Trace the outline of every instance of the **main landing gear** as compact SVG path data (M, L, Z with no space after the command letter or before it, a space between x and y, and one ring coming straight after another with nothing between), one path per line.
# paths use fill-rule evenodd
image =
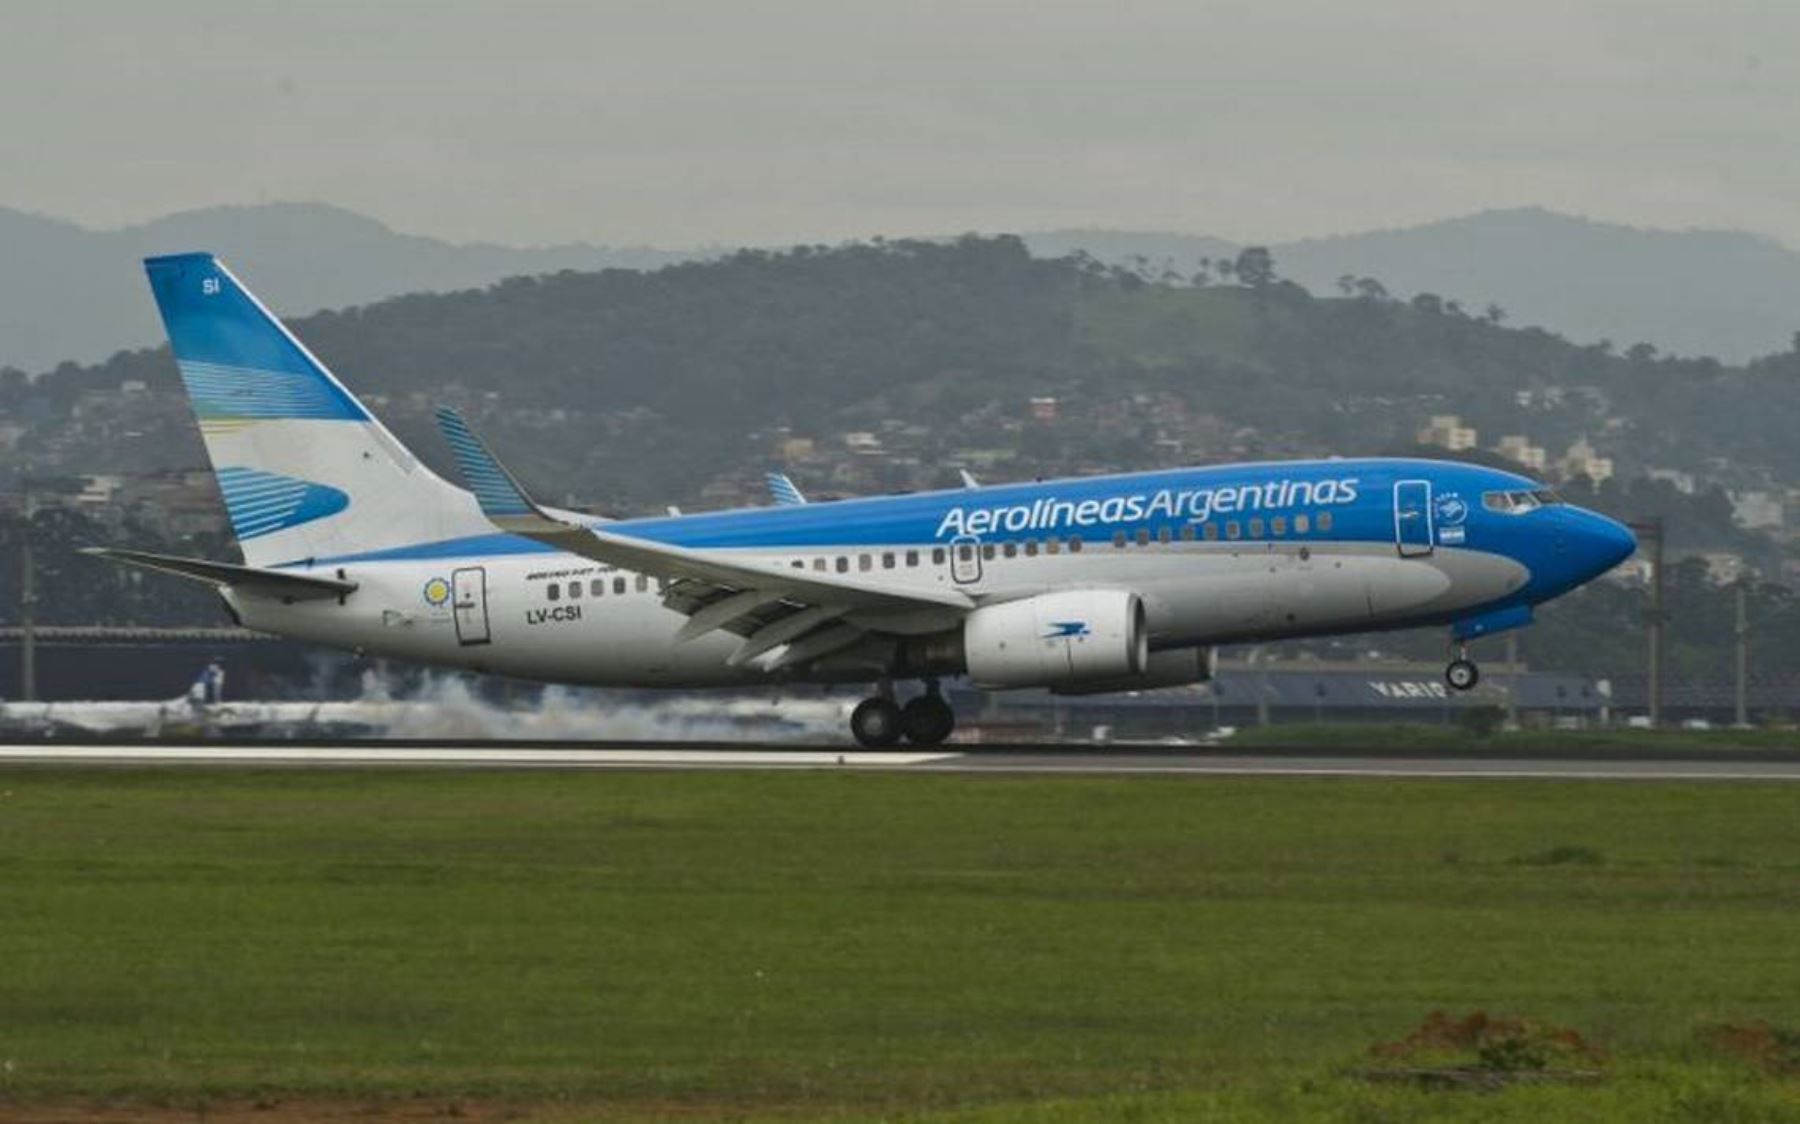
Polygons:
M927 680L926 693L910 700L902 707L893 700L890 685L885 685L882 692L859 703L850 717L851 732L859 744L867 748L885 748L894 746L903 739L915 746L928 747L942 744L954 730L955 718L953 710L943 698L936 680Z
M1475 687L1479 681L1480 676L1478 666L1468 657L1466 645L1458 645L1456 657L1447 665L1444 675L1445 681L1451 689L1460 692L1469 690Z

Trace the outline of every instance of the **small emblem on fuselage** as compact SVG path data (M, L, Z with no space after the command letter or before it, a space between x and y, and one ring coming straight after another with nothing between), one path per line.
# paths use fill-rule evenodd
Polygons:
M1466 520L1469 511L1467 503L1454 493L1444 493L1439 495L1436 501L1436 516L1439 526L1459 526Z
M425 583L423 590L423 596L428 605L435 607L442 607L448 602L451 595L451 585L441 577L433 577Z

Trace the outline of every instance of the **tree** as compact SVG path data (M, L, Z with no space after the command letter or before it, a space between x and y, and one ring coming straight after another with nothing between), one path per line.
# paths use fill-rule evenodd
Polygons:
M1635 365L1643 365L1652 362L1658 354L1658 349L1652 344L1640 341L1631 345L1624 353L1624 357Z
M1266 247L1250 246L1241 251L1235 260L1234 271L1240 283L1253 289L1264 289L1276 280L1273 256Z
M1506 320L1508 315L1505 309L1495 303L1490 303L1484 308L1483 318L1487 323L1498 326Z
M1428 292L1421 292L1412 297L1411 305L1414 310L1424 315L1433 316L1443 315L1444 310L1443 299L1436 294Z

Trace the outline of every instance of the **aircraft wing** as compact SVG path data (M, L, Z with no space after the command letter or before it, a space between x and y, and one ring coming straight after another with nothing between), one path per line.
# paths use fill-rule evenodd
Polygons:
M785 473L774 471L765 472L765 481L775 504L782 506L804 505L808 502L805 496Z
M882 617L900 618L928 610L957 614L975 607L970 597L956 590L898 590L870 576L803 571L786 565L652 541L573 521L538 506L453 409L440 406L436 417L464 478L488 518L497 528L592 560L664 579L664 602L690 616L679 636L687 640L721 628L746 637L729 662L739 665L784 645L787 649L771 667L805 662L845 647L870 631L879 631Z

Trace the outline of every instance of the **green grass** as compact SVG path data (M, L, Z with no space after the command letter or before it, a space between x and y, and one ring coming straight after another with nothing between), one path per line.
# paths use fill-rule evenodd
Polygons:
M1499 755L1522 752L1566 753L1628 751L1634 753L1701 755L1709 752L1800 751L1800 731L1791 729L1703 730L1659 729L1523 730L1479 736L1456 724L1420 723L1280 723L1242 728L1221 745L1246 748L1379 751L1386 750L1465 752Z
M0 786L0 1099L252 1097L479 1097L546 1105L547 1118L579 1119L593 1107L967 1121L1126 1119L1476 1119L1469 1103L1542 1118L1557 1097L1591 1118L1645 1119L1646 1106L1725 1105L1742 1120L1784 1104L1800 1115L1793 1086L1717 1061L1697 1033L1720 1019L1800 1024L1800 850L1794 789L1779 786L689 773L79 772L11 770ZM1436 1008L1528 1015L1576 1027L1614 1052L1620 1076L1603 1087L1468 1095L1366 1086L1341 1075Z

